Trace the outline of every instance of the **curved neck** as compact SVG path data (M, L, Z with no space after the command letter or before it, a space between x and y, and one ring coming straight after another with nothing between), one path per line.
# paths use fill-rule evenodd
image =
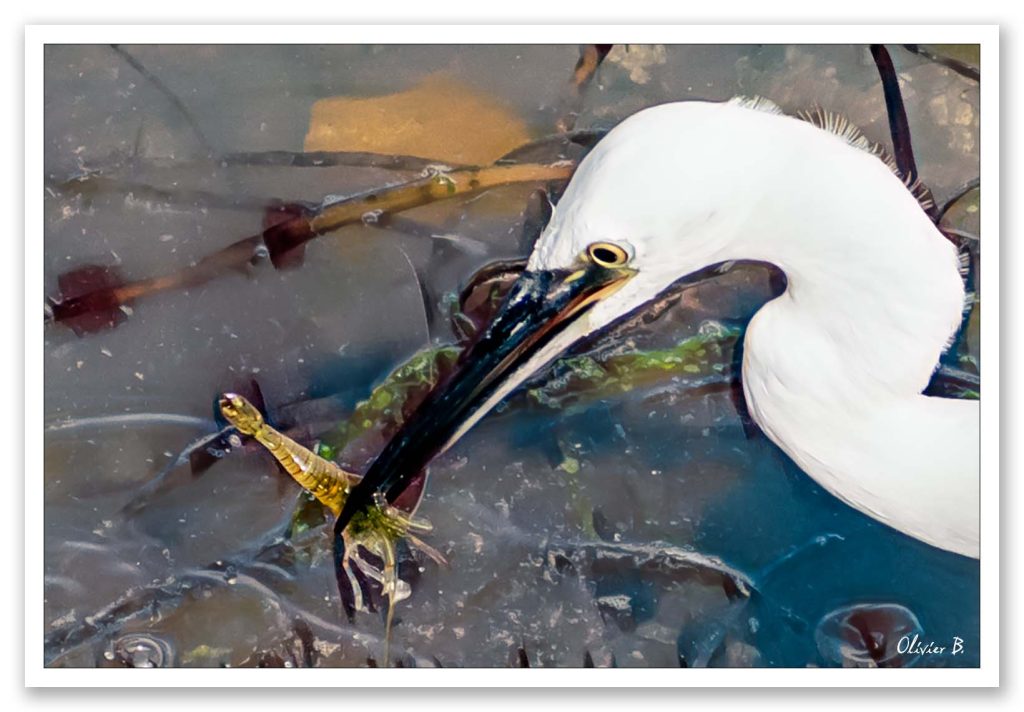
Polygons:
M751 221L734 247L741 256L773 263L785 272L788 289L757 317L760 321L771 320L774 334L755 347L772 350L776 364L789 363L796 381L813 390L848 391L854 397L866 387L905 395L921 393L927 385L941 355L960 326L964 301L964 289L955 248L945 239L906 191L874 192L868 209L854 191L810 175L801 189L767 199L751 212ZM879 162L877 179L897 181Z
M888 210L880 204L877 214L851 210L841 220L823 221L812 212L793 230L746 241L746 255L776 264L788 275L787 292L762 307L748 326L744 348L743 385L751 415L765 433L820 485L857 509L929 544L970 556L978 556L977 471L978 436L977 403L929 398L922 395L940 356L961 321L964 293L955 251L920 210ZM885 224L875 218L885 214Z

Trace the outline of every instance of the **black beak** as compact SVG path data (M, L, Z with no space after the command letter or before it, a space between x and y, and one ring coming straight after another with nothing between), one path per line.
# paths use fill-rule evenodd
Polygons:
M384 492L388 501L393 502L434 457L445 449L467 429L466 424L510 376L555 337L596 303L622 286L634 273L630 269L604 267L589 262L576 271L554 271L524 272L513 286L495 317L461 356L452 374L436 386L385 447L350 494L335 524L336 543L354 514L371 502L376 492Z

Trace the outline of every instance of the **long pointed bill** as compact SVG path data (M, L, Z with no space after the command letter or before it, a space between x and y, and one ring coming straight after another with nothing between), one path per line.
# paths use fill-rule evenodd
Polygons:
M355 513L372 501L374 492L384 491L389 501L394 501L431 459L449 446L513 388L531 374L522 372L523 368L596 303L619 289L635 272L622 268L607 268L591 263L575 272L565 271L526 272L516 281L494 319L461 356L452 375L437 385L381 452L349 497L335 525L336 535L341 532ZM531 363L531 369L543 367L542 363Z

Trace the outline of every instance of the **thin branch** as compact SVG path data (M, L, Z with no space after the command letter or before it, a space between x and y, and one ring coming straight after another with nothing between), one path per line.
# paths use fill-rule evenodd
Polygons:
M916 44L904 44L903 47L909 51L948 68L960 75L975 82L980 82L980 71L979 69L959 60L935 52L929 49Z
M911 133L897 74L890 55L882 44L871 44L870 50L880 76L884 93L894 157L899 172L908 186L912 186L920 180L911 139ZM924 208L926 213L935 221L936 210L933 206Z
M556 127L560 133L571 131L574 127L582 105L584 93L591 82L598 68L614 45L604 45L588 44L580 46L580 56L574 70L570 85L570 94L565 107L556 123Z
M215 151L196 121L182 101L166 84L150 71L136 58L121 46L113 43L110 48L119 55L143 77L167 98L189 126L197 140L209 155L214 155Z
M608 133L608 129L576 129L571 131L552 134L530 141L517 147L500 158L496 163L504 163L525 160L535 151L546 149L553 145L564 147L577 146L586 149L591 148Z
M283 268L296 258L297 250L310 240L345 226L371 220L382 214L402 211L440 201L481 192L490 188L523 183L568 180L575 166L571 161L552 164L526 164L464 169L447 172L432 172L413 180L331 203L315 211L308 211L289 217L258 234L240 240L176 272L124 284L107 285L51 304L52 322L66 322L94 313L116 311L142 297L177 288L193 287L207 282L230 270L245 270L261 256L260 248L265 248L275 268Z
M428 336L427 343L444 340L450 335L448 329L451 316L442 292L435 288L437 272L460 255L478 259L486 255L488 247L485 242L458 234L447 233L435 226L412 219L399 214L385 214L368 226L385 230L397 235L409 236L419 240L430 240L431 250L426 265L416 266L402 247L398 246L413 272L423 306Z
M76 194L89 197L107 191L130 195L136 200L157 202L169 205L179 205L231 210L261 211L295 203L278 197L254 197L226 195L209 191L186 189L167 189L140 182L107 177L98 173L90 173L61 183L47 182L47 186L56 192L64 194ZM311 203L306 203L307 207L316 207Z
M488 246L486 242L457 233L447 231L440 227L395 213L384 213L374 222L369 222L368 226L423 240L430 240L434 245L435 256L438 251L448 247L453 248L460 253L477 258L484 257L488 251Z
M438 163L438 160L406 155L383 154L368 152L323 151L307 152L295 152L277 150L261 152L239 152L227 154L218 159L226 165L251 166L311 167L334 167L339 166L375 168L402 171L418 172ZM465 165L448 163L452 168L465 167Z
M50 433L99 427L128 426L176 425L206 430L215 425L214 421L208 418L171 413L125 413L121 414L86 417L72 417L48 424L45 428L46 432Z
M174 474L190 463L192 454L198 452L224 441L233 431L232 427L225 428L206 433L190 442L169 462L164 466L158 474L141 486L134 496L122 507L122 513L132 515L137 513L146 507L155 496L163 492L169 487L168 483Z
M395 246L407 263L413 278L416 284L421 303L424 329L424 346L429 347L437 330L437 316L433 296L428 290L415 265L405 250L400 244Z
M260 210L297 202L277 197L241 197L199 190L161 188L148 183L122 179L112 175L130 165L132 169L144 171L189 168L194 166L243 167L320 168L339 167L370 168L417 174L438 167L438 161L413 156L364 152L308 152L268 151L264 152L240 152L202 159L168 162L164 159L147 159L117 154L64 178L48 178L46 184L52 191L90 196L107 190L130 194L138 199L173 204L227 209ZM498 159L495 164L514 164L524 162L550 162L567 158L564 154L539 160L535 154L544 153L550 154L552 145L591 147L608 131L588 129L561 134L553 134L525 143ZM446 170L472 168L464 165L445 163ZM306 207L315 208L318 204L306 202Z
M175 160L158 157L147 158L138 156L137 144L131 155L116 151L103 159L92 161L85 167L64 178L49 177L48 186L72 189L79 185L87 186L94 181L106 180L116 187L131 184L115 182L119 180L111 175L128 168L143 172L169 169L251 167L316 168L348 167L387 170L416 174L438 164L437 160L405 155L338 151L296 152L279 150L256 152L236 152L218 156L207 156L193 159ZM550 136L540 140L524 144L523 149L552 143L559 136ZM445 163L450 168L461 168L467 166ZM581 136L576 140L585 141L586 132L578 132ZM563 139L567 142L573 140L574 136L570 134Z
M890 56L884 45L872 44L870 50L881 79L884 94L891 137L897 167L903 176L911 182L917 178L918 174L912 146L909 125L896 72Z
M522 183L568 180L576 166L570 161L551 164L525 164L462 169L446 172L431 172L417 179L379 191L369 192L330 204L302 224L283 223L266 231L263 236L273 261L277 255L294 248L318 236L347 225L364 221L380 214L398 212L440 201L481 192L491 188Z

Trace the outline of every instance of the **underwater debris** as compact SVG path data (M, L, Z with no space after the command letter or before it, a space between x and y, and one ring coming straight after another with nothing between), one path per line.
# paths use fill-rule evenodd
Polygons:
M567 565L586 569L592 577L606 576L624 572L639 574L668 585L691 579L709 585L720 585L729 600L748 599L756 589L745 573L731 567L716 557L661 542L639 544L602 542L598 541L548 546L547 559L553 567L565 569Z

